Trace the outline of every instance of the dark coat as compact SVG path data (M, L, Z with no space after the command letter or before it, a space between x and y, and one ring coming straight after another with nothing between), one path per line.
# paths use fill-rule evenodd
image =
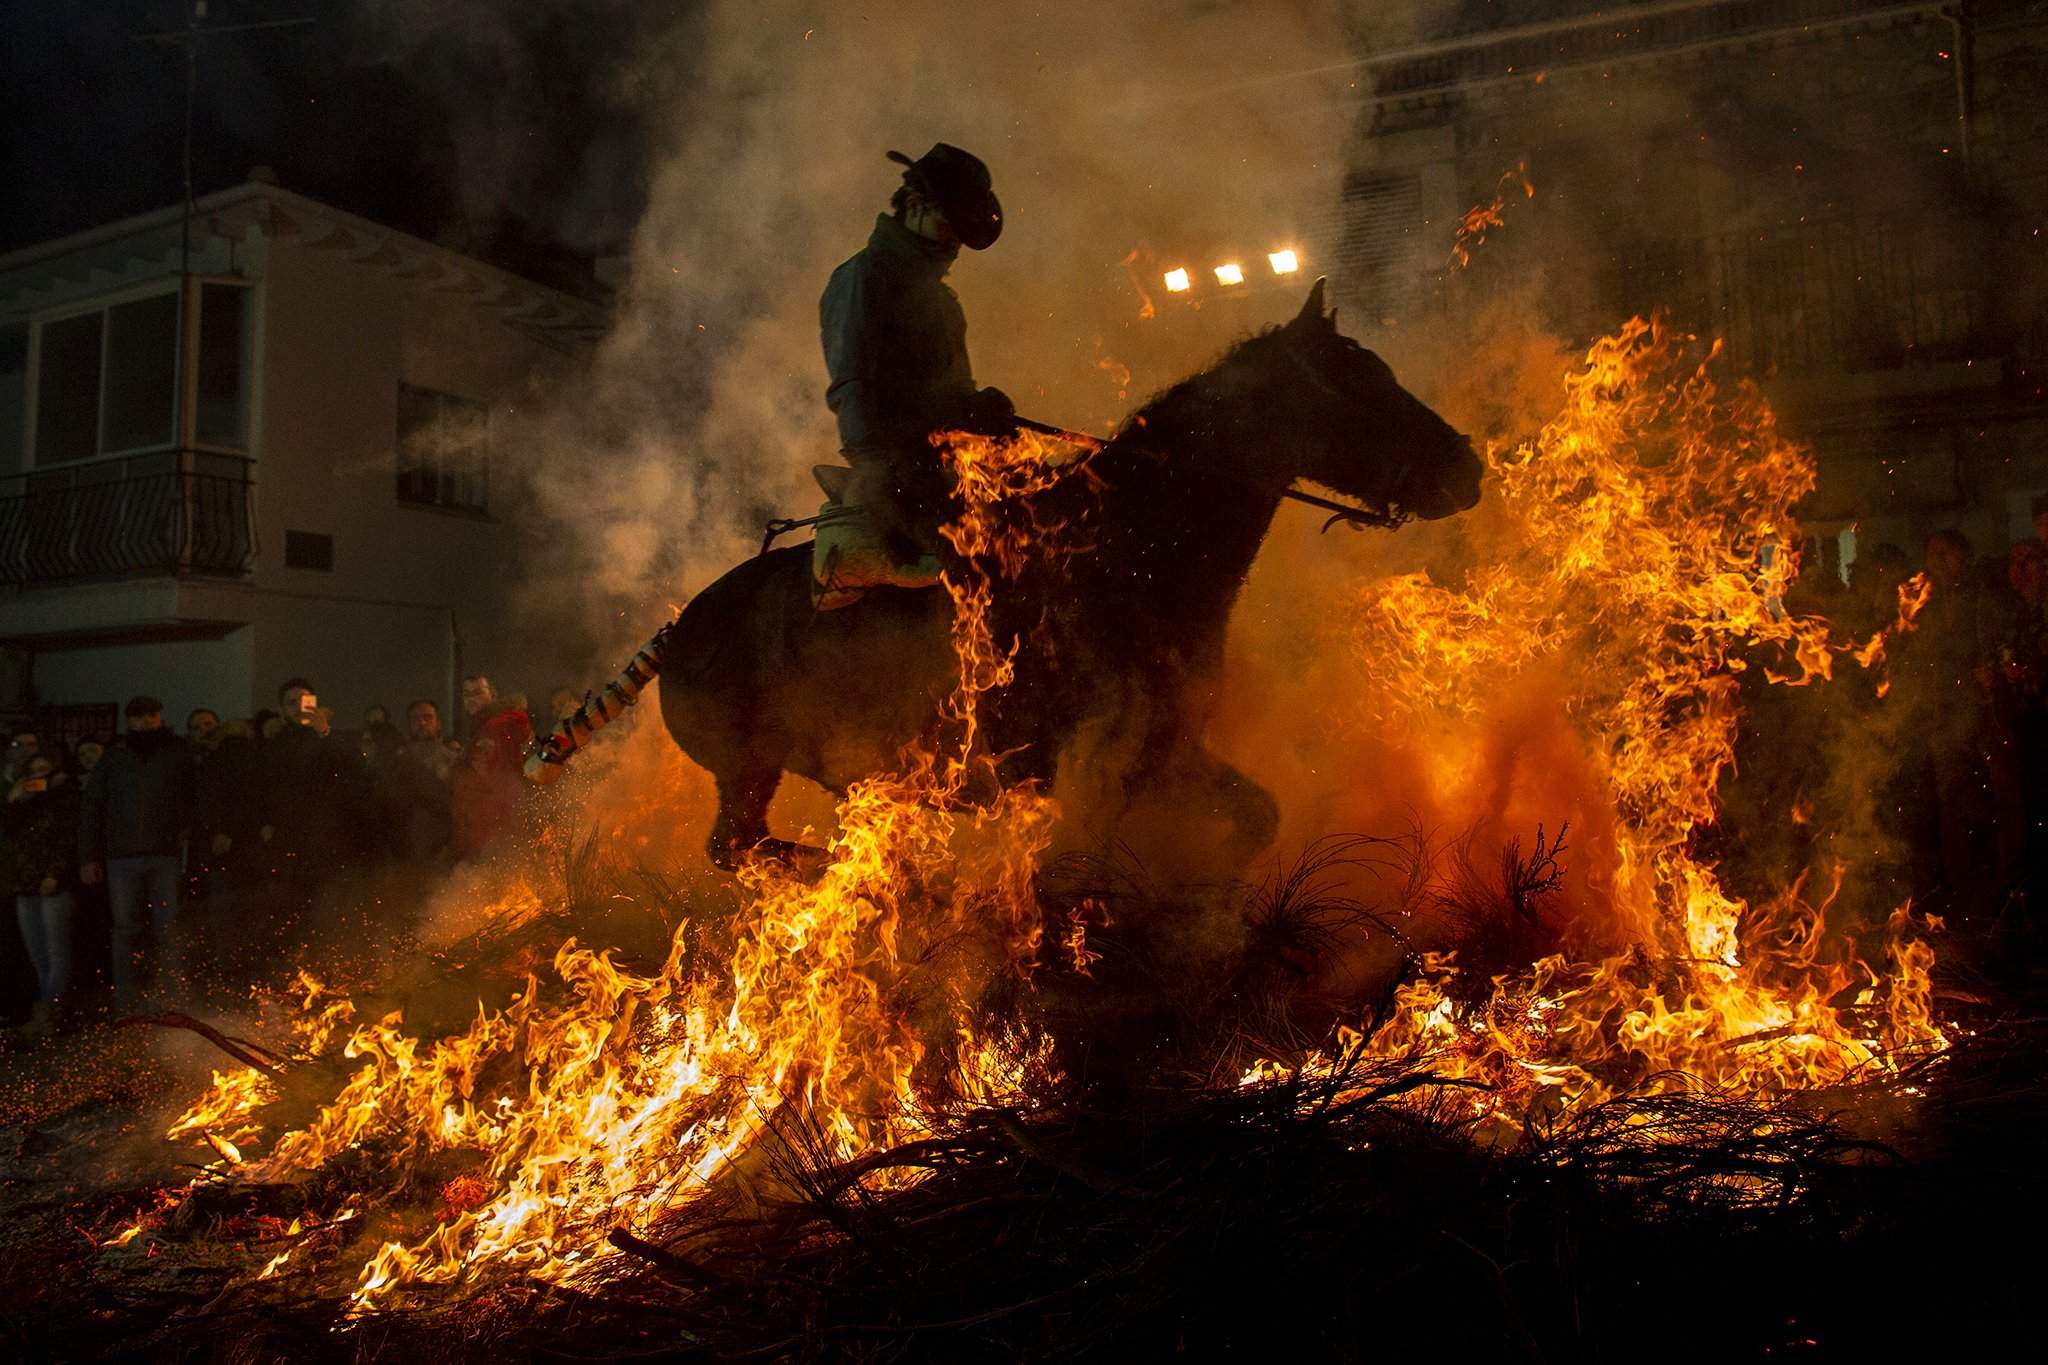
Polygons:
M263 822L273 829L272 849L275 855L298 859L315 868L349 856L360 842L367 820L368 790L360 755L351 745L334 735L321 736L311 726L290 724L262 747L264 774Z
M5 813L6 835L9 845L9 871L12 894L24 896L41 895L44 878L55 877L62 891L76 885L79 787L67 774L53 778L49 790L9 804Z
M257 743L251 736L232 734L223 736L197 768L197 847L209 867L252 865L259 859L260 831L264 821L263 760ZM223 834L233 841L229 853L223 857L211 853L212 839Z
M80 863L101 863L110 858L178 854L194 812L194 769L189 747L182 738L163 730L130 733L109 748L85 781L81 798L78 839Z
M879 218L866 247L835 270L820 301L821 336L829 379L826 401L838 419L842 448L851 453L916 454L933 428L964 423L972 412L976 391L966 346L964 313L956 295L943 281L958 250L927 241L886 215Z

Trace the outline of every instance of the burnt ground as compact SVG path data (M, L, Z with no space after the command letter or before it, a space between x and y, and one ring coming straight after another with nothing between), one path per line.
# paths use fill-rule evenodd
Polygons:
M921 1170L924 1180L892 1193L869 1193L787 1128L772 1167L651 1228L594 1283L570 1291L506 1277L357 1320L343 1314L356 1269L386 1235L421 1236L461 1198L460 1164L416 1170L357 1221L288 1240L291 1219L318 1222L363 1182L339 1163L299 1186L210 1190L169 1205L192 1171L161 1130L218 1059L189 1033L104 1026L7 1056L0 1159L0 1302L18 1359L200 1361L752 1359L1022 1361L1254 1358L1360 1361L1417 1349L1441 1358L1547 1361L1880 1360L1914 1351L1998 1355L2036 1337L2048 1179L2041 1157L2048 1102L2048 979L2009 938L1947 944L1939 1005L1961 1027L1951 1052L1903 1081L1764 1104L1732 1098L1631 1099L1563 1119L1513 1151L1480 1148L1457 1119L1456 1094L1423 1072L1360 1068L1341 1085L1299 1082L1238 1092L1128 1067L1112 1083L1043 1085L1015 1109L964 1114L923 1142L867 1162ZM248 1277L288 1243L300 1264L264 1284ZM462 995L485 987L463 963L441 962ZM149 1231L123 1248L102 1245L141 1213Z

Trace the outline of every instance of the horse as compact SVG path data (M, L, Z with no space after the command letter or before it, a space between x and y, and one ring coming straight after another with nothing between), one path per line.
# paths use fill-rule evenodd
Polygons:
M1295 319L1242 340L1213 365L1147 401L1087 463L1087 477L1070 477L1035 495L1034 518L1084 539L1085 553L1049 555L998 585L990 619L999 640L1017 640L1016 675L983 720L990 752L1004 755L1003 781L1051 781L1067 748L1084 732L1120 754L1123 810L1163 795L1222 817L1246 861L1271 842L1279 823L1272 796L1201 745L1231 609L1281 502L1295 480L1308 480L1399 518L1442 519L1477 504L1483 465L1467 439L1398 383L1386 362L1338 331L1319 279ZM699 592L665 634L659 656L661 716L678 747L715 777L719 807L708 845L713 860L726 868L753 852L787 852L792 846L769 837L767 809L785 773L796 773L835 791L887 768L907 745L933 733L958 678L948 594L934 589L873 588L856 604L820 613L811 602L811 545L764 551Z

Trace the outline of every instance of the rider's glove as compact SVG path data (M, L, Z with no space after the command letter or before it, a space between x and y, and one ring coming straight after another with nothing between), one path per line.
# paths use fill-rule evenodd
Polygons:
M1017 424L1014 404L1007 394L995 387L983 387L975 393L969 403L968 427L979 434L1007 436L1015 433Z

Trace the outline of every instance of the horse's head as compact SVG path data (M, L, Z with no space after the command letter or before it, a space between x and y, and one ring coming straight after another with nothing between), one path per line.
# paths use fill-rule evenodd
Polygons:
M1299 440L1297 458L1303 463L1291 472L1376 507L1392 505L1416 518L1438 519L1469 509L1478 502L1483 465L1468 439L1400 385L1382 358L1337 331L1335 314L1324 309L1324 281L1318 279L1298 316L1268 337L1285 369L1293 368L1289 423Z

